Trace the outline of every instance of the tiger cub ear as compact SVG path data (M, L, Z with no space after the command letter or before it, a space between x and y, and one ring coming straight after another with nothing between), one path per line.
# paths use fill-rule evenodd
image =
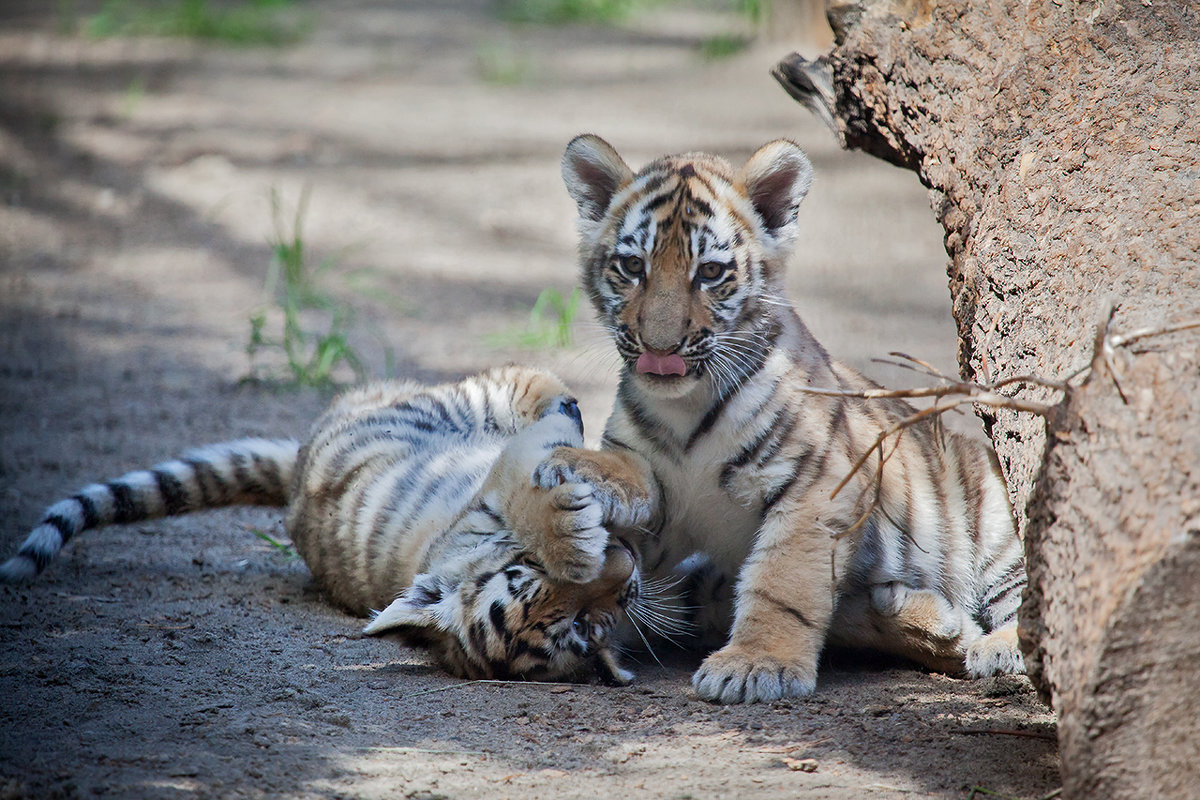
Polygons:
M798 208L810 189L813 173L811 163L797 144L781 138L760 147L748 160L739 174L739 183L773 239L779 244L788 244L796 234L796 221Z
M602 219L614 195L633 178L633 172L612 146L599 137L591 134L583 134L572 140L567 147L562 160L562 175L568 191L576 203L581 219L594 222Z
M371 621L362 631L369 635L378 635L400 628L433 628L445 631L453 628L455 612L460 603L455 587L440 577L430 574L420 574L415 577L412 585L404 591L382 611L375 613Z

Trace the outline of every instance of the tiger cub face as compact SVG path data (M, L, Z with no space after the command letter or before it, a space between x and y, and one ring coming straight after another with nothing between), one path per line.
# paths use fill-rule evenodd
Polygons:
M513 402L518 423L527 425L507 442L478 495L444 536L460 543L448 556L440 557L366 627L365 633L398 633L408 642L428 647L450 672L466 678L522 678L542 680L582 677L591 669L610 683L629 683L633 675L620 667L607 645L626 607L640 598L641 578L638 553L628 544L615 538L607 545L599 575L584 584L555 579L516 539L503 513L512 492L544 492L532 484L533 469L559 447L583 447L582 422L578 404L559 383L548 381L533 384Z
M579 210L583 282L600 317L609 330L633 380L655 396L682 397L706 381L719 387L734 385L756 359L761 358L772 335L769 306L781 301L784 261L795 239L795 214L811 183L812 167L797 145L783 139L763 145L738 172L721 158L701 153L668 156L654 161L635 174L610 145L594 135L579 136L568 145L562 164L564 181Z
M607 645L627 605L637 600L642 582L635 552L625 543L614 542L606 551L606 563L600 578L586 585L555 581L510 540L501 535L492 542L492 552L475 564L468 579L453 583L431 574L422 574L398 601L410 622L402 633L411 641L429 646L443 666L455 675L466 678L520 678L542 680L580 678L592 671L610 683L628 683L633 676L618 666Z

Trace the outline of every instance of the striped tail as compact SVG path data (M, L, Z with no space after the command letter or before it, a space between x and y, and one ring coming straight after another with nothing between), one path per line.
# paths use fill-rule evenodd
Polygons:
M107 483L88 485L71 497L52 504L20 548L17 555L0 566L0 583L16 583L33 579L46 568L71 538L82 531L113 523L119 524L182 514L197 510L237 504L285 506L299 450L298 441L249 438L201 447L187 452L180 459L164 462L149 470L135 471Z

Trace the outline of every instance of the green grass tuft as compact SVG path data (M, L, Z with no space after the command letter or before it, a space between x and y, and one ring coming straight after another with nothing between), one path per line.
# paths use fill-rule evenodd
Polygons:
M752 22L757 24L765 21L770 13L771 4L771 0L733 0L733 4L736 11L748 18Z
M289 561L295 560L301 558L290 542L281 541L260 530L252 527L250 530L255 536L268 544Z
M510 44L498 43L486 43L476 48L476 64L479 75L486 83L497 86L514 86L527 82L532 74L532 63L527 54L518 50Z
M704 41L701 46L701 54L707 60L713 61L733 56L741 52L747 48L750 42L747 38L739 36L726 34L719 34Z
M639 5L644 4L645 0L502 0L500 7L501 16L511 21L546 24L555 24L589 22L594 23L611 23L623 20Z
M277 191L271 194L275 231L272 244L273 256L265 287L267 296L278 297L277 304L282 311L282 327L280 339L267 336L268 308L259 308L250 317L250 336L246 349L251 362L251 378L259 378L254 362L261 350L281 351L286 358L290 381L296 385L326 387L335 385L334 373L341 364L347 366L359 382L367 376L363 361L347 341L353 321L353 312L350 307L337 301L318 287L318 279L333 266L333 259L326 259L314 268L309 265L302 230L309 194L307 188L302 195L290 228L283 220L282 206ZM323 332L306 329L302 318L312 316L311 312L329 319L327 331Z
M581 290L576 288L566 297L556 289L547 288L540 293L530 313L529 320L524 329L490 336L489 341L494 346L512 346L528 349L537 349L573 346L573 326L583 296Z
M171 2L154 3L137 0L106 0L97 13L86 18L82 25L83 33L97 38L117 36L161 36L209 40L241 45L281 45L293 43L303 38L311 28L311 19L305 15L289 13L293 0L248 0L226 5L214 5L205 0L175 0Z

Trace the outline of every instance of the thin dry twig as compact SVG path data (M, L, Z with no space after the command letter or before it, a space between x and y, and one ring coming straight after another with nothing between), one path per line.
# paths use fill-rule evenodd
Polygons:
M1124 347L1141 339L1161 336L1173 333L1200 328L1200 319L1193 319L1165 326L1140 328L1125 334L1114 335L1109 338L1112 348Z
M401 746L368 746L357 748L358 752L379 753L408 753L431 754L468 755L475 755L487 758L489 753L482 751L451 749L425 748Z
M555 682L524 680L477 679L464 681L457 683L404 695L404 699L463 688L475 685L508 685L548 687L573 687L577 685L566 682Z
M904 389L843 389L808 386L800 388L806 393L824 396L857 398L869 400L933 398L933 406L910 414L881 432L856 461L830 495L835 498L876 453L879 460L871 480L859 494L860 501L873 486L876 491L875 499L855 523L834 538L840 538L861 528L880 506L883 468L886 462L882 444L890 437L897 437L894 453L904 430L928 419L939 421L942 414L965 405L972 405L1003 409L1049 417L1058 404L1025 399L1008 393L1031 387L1048 389L1066 396L1073 390L1072 381L1086 373L1107 372L1123 402L1129 402L1120 381L1114 356L1117 350L1138 341L1184 331L1200 329L1200 316L1164 325L1144 327L1122 334L1112 333L1112 322L1118 307L1110 301L1105 301L1094 338L1091 362L1059 380L1028 374L1017 375L993 381L976 382L953 379L925 361L901 352L889 352L893 359L876 360L933 377L940 381L937 385Z
M1057 741L1057 736L1051 733L1045 732L1010 729L962 729L955 732L965 735L1000 735L1030 738L1049 741Z

